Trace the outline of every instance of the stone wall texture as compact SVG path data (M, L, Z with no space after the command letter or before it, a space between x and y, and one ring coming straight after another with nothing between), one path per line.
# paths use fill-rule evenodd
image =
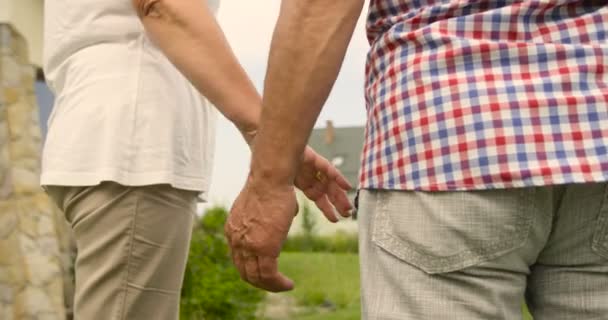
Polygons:
M66 310L66 297L71 289L70 270L72 255L69 231L62 216L39 186L39 182L41 138L37 105L34 91L35 69L27 60L27 46L24 40L10 25L0 24L0 319L5 320L64 320L69 314Z

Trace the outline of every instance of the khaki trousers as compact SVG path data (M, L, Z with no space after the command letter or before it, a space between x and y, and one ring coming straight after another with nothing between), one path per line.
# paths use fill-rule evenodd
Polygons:
M482 191L429 193L417 192L362 191L360 200L360 250L363 318L371 320L444 320L510 320L521 319L521 304L525 299L535 320L608 320L608 196L606 183L592 184Z
M90 187L48 187L48 193L63 211L73 229L77 248L77 255L75 267L75 290L74 313L76 320L150 320L154 319L165 320L178 319L180 294L188 253L197 195L193 192L178 190L166 185L138 187L125 187L109 181Z

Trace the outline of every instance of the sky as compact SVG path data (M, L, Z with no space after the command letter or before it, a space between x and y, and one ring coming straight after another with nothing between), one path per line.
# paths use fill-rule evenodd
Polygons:
M249 1L245 0L223 0L220 6L218 20L237 57L260 92L262 92L268 54L273 30L279 12L280 0ZM364 67L368 44L365 36L364 21L364 13L358 24L338 79L317 123L316 127L324 127L327 120L332 120L335 126L363 126L365 122L365 108L363 91ZM212 175L212 184L209 196L210 204L229 206L243 186L248 170L250 154L246 145L232 124L220 116L218 123L215 153L215 163Z

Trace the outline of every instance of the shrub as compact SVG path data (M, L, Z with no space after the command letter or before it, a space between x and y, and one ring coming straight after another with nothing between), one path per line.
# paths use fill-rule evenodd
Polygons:
M358 239L357 234L338 231L332 235L320 236L316 234L317 228L316 222L313 216L313 212L310 208L308 201L304 201L301 207L302 209L300 213L302 216L301 222L302 232L298 234L288 237L283 247L283 251L288 252L317 252L340 253L358 253Z
M303 234L307 237L312 238L316 232L316 227L317 227L315 219L313 216L312 210L311 210L308 202L306 200L302 206L302 226Z
M262 300L264 293L248 285L240 279L238 272L233 266L226 241L223 235L223 226L229 213L223 208L214 208L207 211L203 217L198 220L193 232L188 262L181 297L181 319L186 320L204 319L209 320L254 320L257 304Z
M358 253L358 239L356 234L342 231L337 231L336 234L324 236L301 234L294 235L289 237L283 247L283 251L288 252L316 252L339 253Z
M327 237L321 237L321 242L325 242L327 247L326 252L339 253L358 253L358 238L357 234L353 233L349 233L344 231L339 231L331 236Z

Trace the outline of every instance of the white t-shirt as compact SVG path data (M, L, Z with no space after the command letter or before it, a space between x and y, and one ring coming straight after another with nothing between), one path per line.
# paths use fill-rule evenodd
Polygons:
M43 152L41 185L81 186L97 185L102 181L112 181L129 186L168 184L180 189L199 191L204 195L209 187L214 148L216 111L148 38L130 0L54 0L45 2L44 68L48 83L56 97L55 105L48 121L48 133ZM210 0L209 4L216 13L219 0Z

